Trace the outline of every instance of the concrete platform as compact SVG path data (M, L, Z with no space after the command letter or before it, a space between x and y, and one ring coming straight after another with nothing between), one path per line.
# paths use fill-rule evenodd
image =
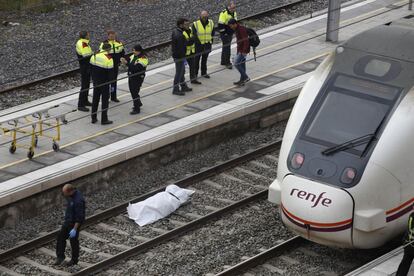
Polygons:
M396 274L399 265L403 257L403 249L404 248L400 247L396 249L359 268L352 272L346 275L347 276L392 276ZM414 266L412 265L408 274L408 276L414 276Z
M221 49L214 49L209 58L208 71L212 79L201 79L203 86L193 86L193 92L187 93L185 97L171 95L174 66L170 60L149 67L141 94L144 105L141 114L133 116L128 115L132 105L125 75L121 75L118 81L120 104L110 104L109 117L115 124L107 126L90 124L90 113L74 112L67 115L68 124L62 127L62 139L60 143L60 152L56 153L51 148L51 141L41 137L33 159L28 161L26 149L18 148L15 154L9 154L10 138L0 136L0 207L4 206L59 185L151 151L243 116L298 96L298 90L311 75L311 73L327 54L335 48L335 44L325 42L326 14L321 11L310 18L302 18L263 30L259 33L262 43L257 50L257 63L250 55L247 65L247 70L252 81L242 88L232 85L239 77L238 71L225 69L219 63ZM375 0L349 2L342 8L340 40L343 41L364 30L410 15L407 6L408 1ZM5 110L0 112L0 123L5 121L57 105L50 112L51 116L69 112L76 108L79 89L72 89L56 95Z

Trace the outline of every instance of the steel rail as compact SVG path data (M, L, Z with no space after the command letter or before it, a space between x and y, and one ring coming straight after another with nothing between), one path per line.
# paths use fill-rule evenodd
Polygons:
M272 258L281 254L281 252L291 249L310 242L306 240L299 236L294 236L288 240L281 243L263 252L256 255L225 270L215 275L216 276L226 276L241 275L245 272L264 263L268 260Z
M68 77L75 74L79 72L79 68L68 70L58 73L54 74L41 78L6 88L0 91L0 94L28 87L41 83L55 79ZM259 17L268 15L279 11L285 9L307 2L311 1L313 0L300 0L282 5L263 11L244 17L240 19L241 21L255 19ZM150 46L144 49L147 52L154 51L168 46L172 43L169 39L168 41L161 42ZM72 61L76 62L77 60ZM126 54L128 55L132 53Z
M192 184L213 176L223 171L245 162L253 158L280 148L281 144L281 140L276 141L268 144L222 163L211 167L175 182L174 184L181 187L186 187ZM95 224L103 220L105 220L122 213L125 211L129 203L141 201L156 194L165 190L166 186L164 186L122 203L103 211L88 217L82 227L84 228ZM57 236L59 229L57 229L42 236L7 250L0 252L0 263L13 258L31 250L41 247L41 246L54 240Z

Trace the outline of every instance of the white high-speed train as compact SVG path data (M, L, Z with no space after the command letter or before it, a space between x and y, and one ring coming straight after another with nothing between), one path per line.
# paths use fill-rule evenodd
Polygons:
M268 201L278 204L284 224L299 235L321 244L349 248L374 248L382 245L406 229L408 215L412 210L414 191L414 29L390 25L377 27L357 35L341 45L320 64L303 88L292 111L284 135L279 158L277 179L269 187Z

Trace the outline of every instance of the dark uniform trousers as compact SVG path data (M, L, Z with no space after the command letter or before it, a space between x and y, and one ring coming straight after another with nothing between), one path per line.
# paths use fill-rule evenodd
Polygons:
M57 238L56 255L59 259L65 259L65 255L66 241L69 237L69 233L73 228L74 224L72 223L66 223L64 224L63 224ZM78 262L79 256L79 239L78 241L80 228L78 228L77 233L75 237L70 239L71 249L72 255L71 259L76 263Z
M119 71L119 61L115 58L114 59L113 77L113 81L110 86L111 91L110 96L111 94L111 99L113 100L117 98L117 79Z
M403 258L399 266L397 271L396 276L406 276L408 273L412 262L414 258L414 247L410 245L407 245L404 249L404 253Z
M232 35L224 34L223 35L222 33L221 38L223 44L222 48L221 61L221 65L226 65L230 64L231 47Z
M78 107L85 107L88 101L88 91L89 93L91 74L90 67L89 63L87 64L81 64L80 66L81 80L81 89L79 94Z
M190 80L195 80L197 78L197 74L195 60L195 56L193 53L192 55L186 56L187 64L188 62L190 76Z
M205 43L207 44L197 44L196 46L195 65L195 74L197 77L200 67L200 58L201 60L201 75L203 76L207 74L207 61L209 54L211 51L211 44L209 43Z
M109 84L101 85L108 82L108 80L106 79L99 79L93 81L94 87L93 91L92 112L92 119L96 119L97 117L97 113L99 105L100 98L102 97L102 106L101 121L103 122L108 120L107 109L108 111L109 103L109 99L110 95L109 88Z
M141 74L141 75L134 76L129 78L128 83L129 84L129 88L133 101L134 108L135 110L139 110L142 105L139 94L140 90L141 87L145 77L145 74Z

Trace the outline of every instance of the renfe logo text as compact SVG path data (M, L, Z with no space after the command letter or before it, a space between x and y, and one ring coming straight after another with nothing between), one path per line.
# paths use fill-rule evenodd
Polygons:
M324 206L327 207L332 203L332 200L322 196L326 193L324 192L323 192L317 196L315 194L309 193L305 191L294 188L291 191L290 195L292 196L296 196L295 195L299 198L314 203L311 207L312 208L316 207L319 203Z

